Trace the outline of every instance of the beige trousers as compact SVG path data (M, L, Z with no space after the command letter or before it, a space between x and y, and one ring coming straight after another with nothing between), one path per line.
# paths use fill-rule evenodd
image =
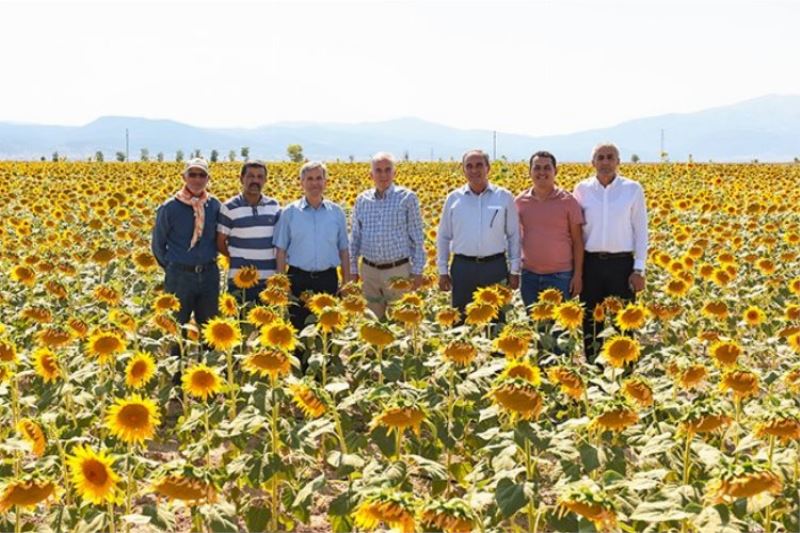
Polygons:
M361 262L361 274L363 291L368 307L380 319L384 318L388 304L398 299L402 295L401 291L392 290L389 285L390 279L400 277L406 278L410 277L411 266L409 262L389 269L381 270L370 266Z

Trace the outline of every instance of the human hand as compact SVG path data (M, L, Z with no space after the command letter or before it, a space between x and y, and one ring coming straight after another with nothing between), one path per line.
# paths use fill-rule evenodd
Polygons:
M450 291L452 288L452 281L450 276L446 274L439 276L439 289L443 291Z

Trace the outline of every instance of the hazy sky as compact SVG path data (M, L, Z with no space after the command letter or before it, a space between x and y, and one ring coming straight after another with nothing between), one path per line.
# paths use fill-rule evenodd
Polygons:
M0 3L2 76L0 83L0 121L80 125L104 115L129 115L172 119L200 126L256 126L277 121L360 122L414 116L456 127L486 129L538 135L609 126L628 119L671 112L694 111L772 93L800 95L800 71L798 67L800 4L797 0L602 0L457 1L263 2L124 2L107 0L101 3L49 2Z

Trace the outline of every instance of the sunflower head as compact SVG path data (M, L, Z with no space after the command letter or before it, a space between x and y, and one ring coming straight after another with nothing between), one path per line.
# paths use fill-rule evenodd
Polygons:
M701 312L704 316L718 320L723 320L727 318L729 311L727 304L722 301L710 301L705 304L702 309Z
M377 322L367 322L361 326L359 333L361 339L369 344L378 348L383 348L389 345L395 340L393 334L389 328L382 324Z
M318 329L324 333L334 333L343 329L346 324L346 318L345 314L339 306L329 306L320 311L320 312L317 316L317 323Z
M731 391L736 399L743 399L755 395L759 392L759 379L757 374L749 370L742 368L733 368L725 372L720 382L720 389L724 391Z
M638 421L639 417L636 411L622 397L605 403L600 406L597 414L592 420L590 424L590 428L599 432L604 432L608 431L616 433L621 432Z
M757 306L751 305L743 312L742 318L747 325L753 326L757 326L763 323L766 319L766 313Z
M573 331L580 327L582 325L584 314L583 308L579 302L571 300L558 305L554 310L553 313L556 323L566 330Z
M99 505L109 502L113 503L118 500L117 485L119 478L112 468L113 460L103 451L98 453L86 446L76 448L73 454L68 460L71 481L75 486L77 492L85 501Z
M259 300L266 305L278 307L284 307L288 305L289 301L288 289L285 289L279 286L271 286L269 285L259 293Z
M17 430L20 435L31 447L32 453L37 456L41 456L44 454L46 443L46 439L44 433L39 425L34 421L28 418L22 418L17 425Z
M0 493L0 513L4 513L12 507L35 508L38 504L47 500L55 495L57 491L56 486L52 481L27 479L29 480L14 480L9 482L5 485Z
M31 287L34 285L36 277L35 271L33 269L26 266L19 265L12 268L10 275L11 279L24 285Z
M266 284L266 288L275 288L280 289L285 292L289 291L291 287L291 282L287 275L282 273L277 273L272 275L267 279Z
M585 390L585 385L583 380L578 372L565 366L554 366L547 370L548 379L553 383L559 385L560 391L575 400L579 400L583 397Z
M469 325L480 326L486 325L498 316L498 307L487 303L482 303L478 301L473 301L466 306L466 316L465 323Z
M281 376L288 374L291 369L291 359L285 352L278 350L262 350L249 354L246 358L243 365L246 370L252 374L256 374L262 377L269 375L274 380Z
M289 385L289 389L292 395L293 400L306 416L312 418L317 418L324 414L327 409L324 396L315 384L307 381L303 381Z
M741 346L735 342L731 341L726 341L718 340L713 343L709 349L709 354L712 358L717 366L722 367L730 367L735 366L738 359L742 352Z
M498 291L496 286L489 286L487 287L481 287L476 290L473 295L473 302L489 305L499 309L503 304L503 297Z
M509 359L517 359L527 353L530 346L533 335L529 328L513 323L505 326L498 337L494 341L494 349L502 353Z
M220 314L226 317L237 317L239 313L238 305L235 297L228 292L220 293L218 305Z
M706 497L712 504L729 504L738 499L753 497L765 492L777 495L781 493L782 487L781 478L765 465L754 463L748 460L732 463L723 459L721 466L722 472L718 478L708 483Z
M652 405L654 401L652 387L644 378L636 377L628 379L623 383L622 390L623 395L631 402L637 404L641 407L648 407Z
M278 349L288 352L292 351L297 346L296 331L292 325L282 319L278 319L261 328L260 341L264 347Z
M326 308L336 306L338 303L338 299L330 294L324 293L318 293L311 296L306 303L306 307L313 313L318 316Z
M539 322L545 321L553 319L556 304L545 301L540 301L531 306L529 313L533 320Z
M569 486L557 499L556 506L558 516L563 516L570 512L574 513L592 522L598 531L613 531L617 529L617 516L614 504L610 497L592 482L582 481Z
M279 314L267 307L261 306L255 306L247 313L247 321L252 325L259 328L268 325L278 318Z
M436 317L436 321L441 327L446 328L452 327L454 324L460 320L460 313L458 309L450 307L447 307L437 312Z
M88 344L89 353L97 357L100 363L103 364L112 359L115 355L124 351L126 347L124 340L117 332L109 330L95 330L89 339Z
M390 314L392 319L403 324L406 328L413 329L421 323L423 318L423 313L418 307L407 304L405 305L398 305L392 308Z
M210 396L219 392L222 390L222 380L216 370L204 364L197 364L189 369L182 377L183 389L191 396L205 400Z
M461 366L467 366L474 360L477 355L478 351L474 344L466 340L457 340L450 341L442 350L442 354L444 358L456 365Z
M509 361L502 373L501 378L513 379L518 378L537 386L541 385L541 371L537 366L533 365L526 361Z
M637 304L629 303L625 308L621 310L616 314L615 321L616 325L623 331L637 330L642 328L645 324L647 316L646 308Z
M468 533L476 529L477 519L471 507L463 500L459 498L454 498L446 501L435 500L424 506L421 512L420 520L423 530L428 531L441 531L445 533Z
M401 433L410 427L419 436L421 423L426 419L426 414L423 408L411 402L405 400L401 400L387 407L386 407L377 415L372 420L369 428L383 427L387 429L389 433Z
M155 362L152 356L146 352L137 352L127 363L125 372L126 376L125 381L127 387L137 389L146 385L154 376L156 368Z
M165 313L177 311L180 309L180 302L176 296L170 293L163 293L155 298L152 305L155 313Z
M235 320L218 317L213 319L206 323L203 329L203 336L206 342L215 349L219 351L228 351L241 342L241 332L238 324Z
M602 350L602 357L611 366L617 368L622 368L627 364L637 361L641 352L640 344L634 339L620 335L616 335L605 340Z
M519 418L525 420L537 419L543 408L544 404L542 397L537 390L535 385L521 378L500 378L487 395L492 397L493 402L512 418Z
M9 340L5 339L0 339L0 362L5 363L17 363L17 350L15 344Z
M561 304L563 300L563 295L561 291L557 289L553 288L549 288L539 293L537 301L540 303L547 303L556 306Z
M415 519L415 511L416 503L412 494L393 491L385 490L367 495L354 511L354 520L357 527L366 531L372 531L378 528L382 523L394 530L404 533L412 533L416 530Z
M236 287L240 289L248 289L256 286L259 282L259 273L256 267L250 265L244 266L238 269L233 278L233 282Z
M73 337L66 331L57 327L49 327L41 330L36 336L39 342L46 347L55 348L63 346L69 342ZM0 360L3 358L0 355Z
M142 398L138 393L124 399L117 399L115 403L107 409L106 426L115 437L128 444L142 443L154 436L156 427L160 424L160 416L155 402L150 399Z
M769 436L778 438L782 443L786 444L792 441L796 441L800 440L800 415L795 411L788 412L776 410L771 412L761 421L757 424L755 433L757 437L762 438Z
M34 367L37 375L46 383L52 382L61 376L61 372L56 354L48 348L39 348L33 351Z
M206 503L214 503L216 500L216 491L212 485L206 482L201 479L180 474L175 474L162 477L152 485L152 491L171 500L179 500L190 506Z
M344 310L351 316L359 316L363 314L367 306L366 299L360 294L351 294L343 297L341 305Z

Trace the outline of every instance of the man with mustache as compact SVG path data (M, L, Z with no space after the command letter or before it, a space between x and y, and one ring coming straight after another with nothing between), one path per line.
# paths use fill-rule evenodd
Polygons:
M274 229L280 215L280 206L277 200L262 194L268 172L265 163L258 161L248 161L243 164L240 174L242 192L226 201L221 207L217 230L217 247L222 254L230 258L230 267L228 275L228 291L245 302L257 301L258 295L264 288L266 279L276 272L276 253L273 241ZM258 272L258 283L251 287L240 288L235 285L234 280L239 270L247 266L256 268Z

